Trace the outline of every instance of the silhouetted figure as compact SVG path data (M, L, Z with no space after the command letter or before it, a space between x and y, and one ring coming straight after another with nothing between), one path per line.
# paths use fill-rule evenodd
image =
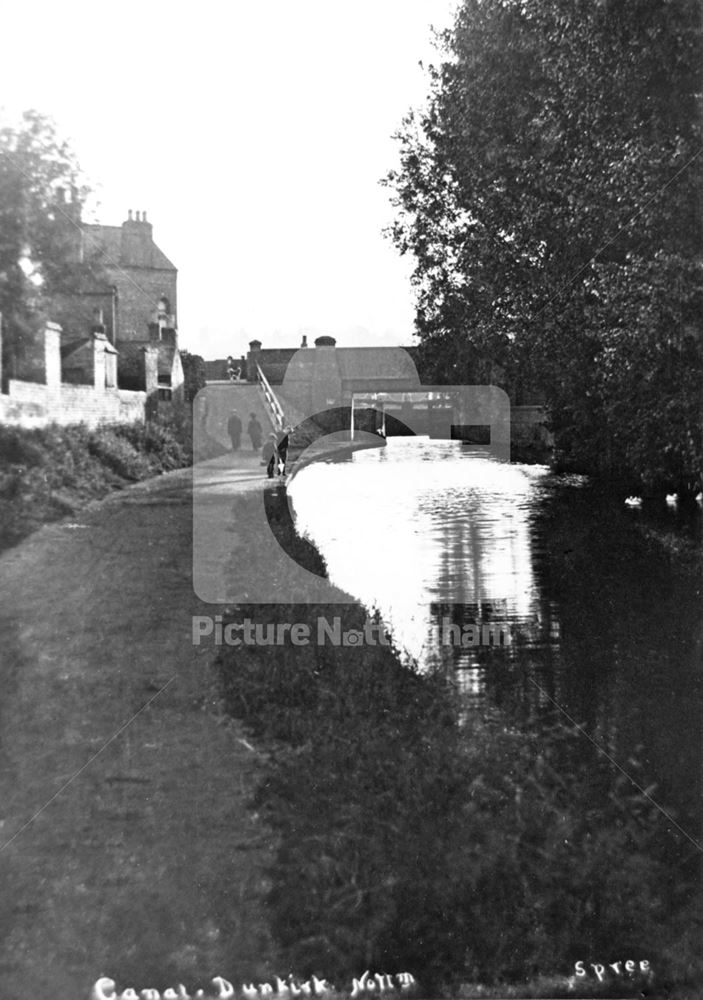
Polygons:
M273 478L277 459L277 435L272 432L263 447L262 452L262 462L267 465L267 472L268 478Z
M279 471L279 475L284 476L286 473L286 466L289 443L289 437L293 427L287 426L282 431L277 444L277 448Z
M206 394L199 395L199 419L201 430L204 434L207 433L207 422L209 411L209 400Z
M256 416L255 413L251 413L249 422L247 428L247 432L250 438L253 450L258 451L261 447L263 431L261 425Z
M227 423L227 431L230 438L233 451L237 451L240 447L241 441L242 423L236 411L233 411Z

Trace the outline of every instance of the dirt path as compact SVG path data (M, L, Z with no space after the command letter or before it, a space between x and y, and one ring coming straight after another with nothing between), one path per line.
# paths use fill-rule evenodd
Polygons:
M242 449L247 452L250 447L250 439L247 433L249 418L252 413L256 415L261 425L264 441L273 428L271 421L264 403L261 390L257 384L238 382L230 383L210 383L207 388L208 412L206 427L207 433L228 447L227 421L232 412L236 411L242 421Z
M217 973L237 981L269 970L270 949L260 907L267 842L247 807L261 757L237 728L218 717L212 670L213 647L191 645L191 615L220 611L197 600L191 585L191 472L181 471L134 487L91 507L74 520L48 526L0 557L0 652L3 687L0 723L0 869L5 886L0 896L0 996L5 1000L42 996L83 1000L99 975L112 975L121 987L206 986ZM217 474L250 489L263 475L257 457L217 462Z

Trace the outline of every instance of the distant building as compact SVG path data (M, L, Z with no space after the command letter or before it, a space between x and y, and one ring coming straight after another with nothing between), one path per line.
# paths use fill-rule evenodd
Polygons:
M334 337L322 335L316 338L308 357L308 364L313 366L317 348L334 348L335 365L339 368L339 377L350 384L360 380L366 384L370 379L379 381L401 379L416 381L416 370L417 348L413 346L400 348L392 347L348 347L336 348L336 341ZM297 355L299 363L303 363L299 351L308 347L307 337L303 336L300 348L263 348L260 340L250 341L246 362L249 381L256 381L259 368L271 385L281 385L292 358ZM401 362L401 372L398 367Z
M63 347L78 344L93 332L101 332L117 352L117 376L120 387L131 389L144 389L143 348L151 346L157 347L158 360L159 398L166 401L184 382L178 346L177 317L177 269L154 241L152 224L147 221L146 212L128 212L128 218L119 226L83 223L76 200L68 201L63 190L58 191L58 203L61 217L66 221L67 235L74 261L85 265L72 286L54 298L52 316L61 326ZM64 351L68 380L80 380L79 365L73 364L73 373L69 374L69 352Z
M247 381L247 363L246 359L243 355L238 359L231 356L227 358L204 362L205 368L205 377L207 382L234 381Z

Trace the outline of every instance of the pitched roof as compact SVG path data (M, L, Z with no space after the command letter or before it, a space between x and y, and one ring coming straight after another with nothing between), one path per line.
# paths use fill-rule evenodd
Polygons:
M105 263L109 266L110 264L119 265L121 256L122 228L118 226L110 226L95 224L87 224L82 226L82 230L85 248L89 256L102 250L106 258Z
M70 358L77 353L93 347L93 336L69 341L61 345L60 352L62 361ZM114 354L119 353L106 338L102 337L98 339L102 344L104 352Z
M97 224L87 224L82 226L88 252L100 249L104 251L106 258L104 262L107 266L131 266L132 262L128 259L123 246L123 227ZM150 262L148 266L155 269L168 270L177 270L175 266L150 237Z
M61 358L64 359L69 357L74 353L79 350L86 347L90 342L90 338L80 338L82 339L73 340L61 345L60 350Z

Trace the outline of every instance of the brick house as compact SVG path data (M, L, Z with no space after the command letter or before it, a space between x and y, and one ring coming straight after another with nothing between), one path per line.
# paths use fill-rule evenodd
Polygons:
M62 326L62 346L76 345L94 331L103 332L107 341L117 352L117 377L120 388L145 390L144 347L155 347L158 359L159 400L169 400L182 389L183 372L178 349L177 316L177 269L153 239L153 225L147 220L146 212L129 212L126 220L119 226L83 223L77 200L67 201L64 190L58 190L60 216L66 221L68 238L75 261L86 266L71 288L54 297L52 317ZM63 351L69 376L68 361L73 352Z

